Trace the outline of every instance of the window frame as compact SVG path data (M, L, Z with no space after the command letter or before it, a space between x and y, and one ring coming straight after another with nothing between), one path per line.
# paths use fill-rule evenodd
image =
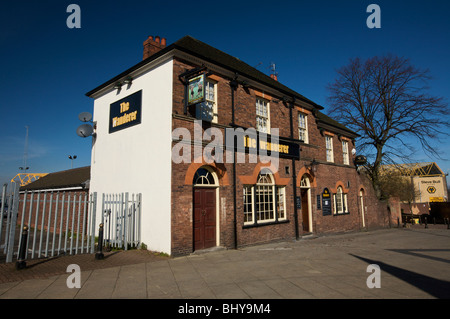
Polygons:
M286 187L284 186L276 185L274 177L272 173L265 173L261 172L258 176L256 184L243 186L243 199L244 227L249 226L260 226L287 221L286 192ZM263 177L270 179L270 182L263 181ZM259 200L263 197L263 201Z
M271 127L270 124L270 101L261 97L256 97L255 105L256 113L256 130L263 133L270 134ZM266 106L266 117L264 117L264 114L259 114L258 109L258 105ZM260 118L264 120L265 120L266 125L265 130L261 130L260 127L258 120Z
M343 159L343 163L344 165L348 165L350 164L349 159L349 155L348 148L349 144L347 140L342 140Z
M342 186L338 186L337 190L336 188L336 193L333 194L333 204L334 202L333 214L336 215L348 214L349 213L348 208L347 197L347 193L345 193L343 188ZM338 205L338 204L338 199L340 203L340 205Z
M205 167L201 167L197 169L197 170L194 174L193 181L192 185L195 187L217 187L218 185L215 175L211 170Z
M325 135L326 161L329 162L334 162L333 145L333 136L327 135Z
M205 80L205 102L208 104L212 104L212 114L213 116L212 123L218 123L218 116L217 95L217 82L210 79ZM209 99L210 93L210 88L211 84L213 88L213 99Z
M303 133L305 137L303 141L305 143L309 143L308 128L308 115L301 112L299 112L298 115L298 132L299 136L298 137L300 141L301 139L301 135L300 131L303 130ZM302 121L300 121L301 116L302 117L305 119ZM304 127L303 127L299 124L303 123L304 125Z

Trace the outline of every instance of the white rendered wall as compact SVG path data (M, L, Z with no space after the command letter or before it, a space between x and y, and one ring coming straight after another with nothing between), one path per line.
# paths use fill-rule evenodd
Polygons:
M143 243L147 245L147 249L160 252L171 253L171 164L172 98L173 63L171 58L152 69L133 79L132 86L123 85L119 94L117 90L111 90L95 99L93 120L97 122L97 138L92 150L90 191L98 193L97 208L97 228L100 223L102 193L142 193L142 204L141 239ZM109 120L110 104L130 95L142 89L142 115L140 124L109 134Z

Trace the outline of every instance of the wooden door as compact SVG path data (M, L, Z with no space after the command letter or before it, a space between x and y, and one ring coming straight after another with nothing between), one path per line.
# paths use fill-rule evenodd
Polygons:
M204 249L216 246L216 188L194 188L194 250Z

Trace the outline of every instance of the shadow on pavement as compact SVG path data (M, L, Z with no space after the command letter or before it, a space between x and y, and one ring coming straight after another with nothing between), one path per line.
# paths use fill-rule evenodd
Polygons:
M409 271L405 269L396 267L376 260L369 259L352 254L349 254L352 256L370 264L375 264L379 266L381 270L386 272L408 283L437 298L442 299L446 299L450 298L450 282L437 279L414 272Z

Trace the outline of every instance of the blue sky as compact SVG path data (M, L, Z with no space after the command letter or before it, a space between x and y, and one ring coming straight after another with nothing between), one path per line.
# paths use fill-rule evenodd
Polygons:
M350 58L358 57L365 58L390 53L409 58L416 67L429 69L433 79L430 92L450 102L450 19L450 1L358 1L354 0L334 1L228 1L223 4L216 1L195 2L191 1L88 1L3 1L0 13L0 109L2 116L0 131L0 183L6 183L17 174L24 161L26 125L29 129L27 165L31 173L45 173L68 169L72 166L67 155L78 155L73 167L90 166L90 140L78 137L75 132L79 125L78 114L85 111L93 112L93 101L84 94L142 60L143 41L150 35L165 37L169 45L187 34L236 57L268 74L270 63L275 63L279 81L326 108L327 87L336 77L335 70L347 64ZM373 2L381 7L381 29L368 29L366 7ZM65 23L69 15L65 10L73 2L81 7L81 29L69 29ZM445 173L450 171L450 162L428 157L420 151L411 161L436 161ZM435 144L444 158L450 158L449 142Z

